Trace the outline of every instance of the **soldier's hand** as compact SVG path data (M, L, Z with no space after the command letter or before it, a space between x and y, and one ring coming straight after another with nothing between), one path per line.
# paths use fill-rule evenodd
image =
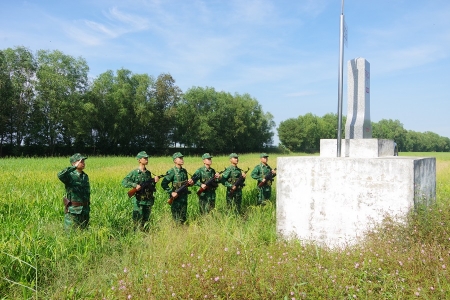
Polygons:
M176 198L178 194L176 192L172 192L171 195L173 198Z
M136 187L136 189L138 192L141 188L142 187L138 184Z
M220 177L220 174L219 173L215 173L214 178L216 178L216 179Z
M154 179L154 180L156 184L159 180L159 176L155 176Z
M232 186L231 190L233 191L236 190L236 186Z
M207 186L205 184L201 184L201 188L204 189L206 189Z
M192 179L190 179L186 182L190 185L192 185L194 183Z
M245 178L246 178L246 173L242 173L242 177Z
M266 179L265 178L260 182L264 182L262 183L266 182Z
M272 169L271 173L272 171L272 174L276 174L276 170Z

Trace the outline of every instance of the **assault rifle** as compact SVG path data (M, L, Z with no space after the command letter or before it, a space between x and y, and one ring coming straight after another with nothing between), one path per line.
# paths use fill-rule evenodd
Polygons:
M150 179L145 181L144 180L141 184L140 182L141 189L138 191L135 187L128 191L127 193L129 197L129 198L133 197L137 192L138 194L144 191L155 183L154 177ZM156 177L162 178L166 175L164 174L160 175L159 175Z
M201 188L197 191L197 195L199 195L212 186L216 179L214 176L212 177L204 183L206 186L205 188ZM224 170L219 172L219 174L221 174L227 169L225 168Z
M192 185L187 182L189 181L185 181L182 186L174 192L178 194L175 197L171 196L167 201L168 204L171 205L172 205L173 201L177 198L178 198L179 194L185 192L189 186L191 186ZM198 178L198 175L194 174L195 175L190 178L195 182Z
M262 180L258 185L258 187L262 187L267 184L267 182L273 179L276 175L271 172L270 172L264 177L265 181L263 182ZM277 168L273 169L273 170L277 170L275 169Z
M232 187L236 187L236 189L230 189L230 195L231 195L236 191L237 187L241 186L245 180L245 179L242 175L241 173L241 175L236 181L233 185ZM246 173L248 172L250 168L248 168L245 172L244 170L244 174L248 174Z

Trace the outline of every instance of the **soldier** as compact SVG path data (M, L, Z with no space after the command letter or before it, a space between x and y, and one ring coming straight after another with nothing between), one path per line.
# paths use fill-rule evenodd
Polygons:
M270 201L271 191L271 187L273 179L276 175L276 170L272 169L268 164L268 158L269 156L265 153L260 153L260 159L261 163L254 168L250 176L257 181L257 186L258 194L257 205L265 205L265 201Z
M161 186L169 195L169 197L176 198L171 205L171 210L173 219L177 222L184 224L187 219L188 189L187 188L178 194L174 192L185 184L192 185L194 183L192 179L188 179L188 175L186 169L183 168L184 161L183 156L180 152L175 152L172 157L175 166L167 171L165 176L162 181ZM169 186L169 183L172 183L172 187Z
M223 172L222 177L222 184L227 187L226 199L228 208L234 209L239 213L241 213L242 193L242 189L245 184L244 184L246 173L237 166L239 160L237 153L231 153L229 156L231 165ZM242 176L243 179L239 183L238 179Z
M153 177L152 179L150 170L147 169L149 155L144 151L142 151L137 154L136 158L139 164L138 168L131 171L122 181L122 186L126 188L133 188L134 194L132 195L129 193L132 197L133 210L132 214L132 218L135 223L136 228L138 227L145 228L145 224L149 221L152 207L154 204L154 193L156 190L155 184L160 180L158 176Z
M198 195L199 199L199 206L201 214L206 214L215 208L216 191L215 191L218 186L217 182L220 174L215 171L211 166L213 157L208 153L202 154L202 157L204 166L196 170L196 171L192 176L198 178L195 184L200 187ZM205 184L209 182L209 185Z
M66 194L64 198L65 210L64 224L66 229L73 228L78 228L85 229L89 226L90 203L90 185L88 175L84 172L86 156L81 155L79 152L70 157L70 166L64 169L57 174L58 178L65 184Z

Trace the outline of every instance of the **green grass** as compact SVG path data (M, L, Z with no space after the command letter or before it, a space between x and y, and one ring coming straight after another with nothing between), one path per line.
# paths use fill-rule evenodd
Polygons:
M205 217L200 216L195 192L189 195L189 226L178 226L172 222L166 194L158 187L149 232L134 232L131 220L131 204L119 182L136 164L135 158L117 157L91 157L86 162L86 172L90 177L92 193L91 227L86 231L75 231L68 235L63 231L63 186L56 177L57 172L68 165L68 158L34 158L0 159L0 295L0 299L190 299L403 299L411 298L442 299L450 297L450 277L448 273L450 249L450 214L448 210L450 195L450 153L403 153L399 155L437 156L437 203L433 206L410 214L408 224L399 224L388 220L369 233L361 244L343 249L334 250L298 241L284 241L276 236L275 206L255 207L254 180L248 179L244 192L245 215L241 217L227 212L225 202L225 188L219 187L217 194L217 210ZM150 157L148 166L154 174L162 174L173 165L170 157ZM239 167L251 170L260 161L257 154L240 155ZM201 157L185 157L185 167L192 174L201 164ZM227 157L214 157L212 166L219 171L229 164ZM268 161L271 166L276 168L276 158L274 154Z

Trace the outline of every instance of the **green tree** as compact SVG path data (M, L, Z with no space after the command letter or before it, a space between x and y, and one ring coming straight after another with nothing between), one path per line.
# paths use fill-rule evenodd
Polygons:
M304 140L306 136L305 132L302 130L300 122L296 118L291 118L284 121L280 122L278 129L278 134L281 144L291 151L298 152L296 151L301 151Z
M177 116L177 107L181 100L183 94L180 88L175 85L175 81L170 74L160 74L157 79L152 90L150 102L149 106L151 111L153 112L151 120L149 120L150 127L149 128L149 133L152 138L149 145L159 151L166 149L174 142L174 137L176 136Z
M89 69L86 62L83 58L74 58L59 51L48 51L40 50L37 54L38 69L36 76L38 81L36 85L37 96L33 112L32 121L34 129L31 138L31 142L49 146L50 154L54 154L54 149L57 144L62 144L68 146L72 146L76 135L76 124L75 120L84 118L83 112L82 108L83 104L81 100L87 88L88 84L87 74Z
M6 111L7 117L6 123L9 139L8 143L14 148L13 153L18 153L20 145L24 142L30 130L29 121L30 116L35 99L36 60L31 52L24 47L17 47L13 49L9 48L3 51L6 66L6 70L9 76L11 86L11 90L9 93L10 99L7 103ZM5 97L2 101L7 99Z
M389 139L394 140L397 144L399 151L404 151L405 147L407 129L406 131L403 127L403 124L399 120L383 119L376 123L372 123L372 128L373 138L384 139Z
M179 106L178 118L179 122L177 127L179 131L177 137L180 142L186 145L213 152L225 152L232 151L241 152L258 151L267 145L271 144L273 134L270 130L274 127L273 116L269 113L264 113L260 104L248 94L241 95L237 94L233 95L223 92L217 92L212 88L193 87L186 92L182 101Z
M3 145L7 136L9 135L8 125L8 121L12 113L12 105L13 107L12 98L12 93L13 93L11 80L10 79L5 56L3 52L4 51L0 51L0 105L0 156L2 156Z

